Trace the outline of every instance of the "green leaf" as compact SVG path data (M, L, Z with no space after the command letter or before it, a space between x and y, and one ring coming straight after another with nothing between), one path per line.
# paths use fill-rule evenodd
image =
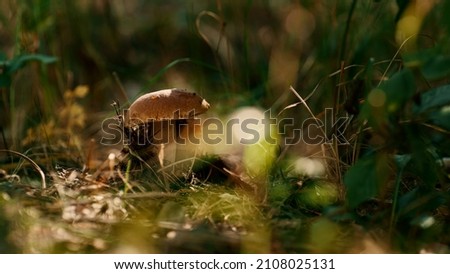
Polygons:
M392 78L382 83L379 88L385 91L386 95L386 107L388 112L391 113L396 111L402 107L414 94L416 88L413 74L410 69L404 69L394 74Z
M307 181L299 192L295 195L298 202L303 206L309 209L321 210L329 206L338 201L339 197L339 191L337 187L334 183L324 180L313 180L311 181Z
M6 87L10 86L11 82L11 78L15 72L24 66L29 62L36 61L46 64L52 63L57 61L57 58L55 57L39 54L21 55L16 57L11 60L6 60L6 56L4 54L0 54L0 87Z
M355 208L361 203L378 195L385 186L390 174L390 168L389 164L391 159L385 153L379 153L367 155L357 161L355 165L350 168L346 173L344 177L344 183L346 187L346 195L348 206L351 208Z
M444 129L450 131L450 106L445 106L435 111L431 113L430 113L428 117L431 123Z
M433 58L424 63L424 64L421 70L425 78L429 80L436 80L441 79L450 75L450 56L445 56L439 55L437 56L433 56Z
M426 92L421 95L420 105L415 107L414 110L415 113L420 113L425 112L429 110L438 108L443 106L450 105L450 85L444 85L446 86L441 86Z
M433 212L437 208L442 205L448 202L441 192L436 191L433 189L425 189L421 187L417 187L401 196L399 200L398 213L399 219L412 219L425 212Z
M438 161L440 158L436 150L436 148L429 144L429 140L418 138L410 138L411 154L411 159L408 163L406 169L408 173L413 175L420 180L417 182L423 187L432 189L435 187L436 183L440 181L440 177L443 176L441 167L439 166Z
M29 55L24 55L18 56L14 58L9 62L8 67L7 69L9 74L13 73L24 66L27 62L36 61L46 64L52 63L57 61L57 58L55 57L39 54L33 54Z
M403 55L404 62L406 67L413 68L419 68L421 72L426 79L431 81L441 79L450 75L450 56L439 46L435 46L437 47L429 48L410 53Z
M405 168L411 159L412 158L410 154L406 154L404 155L395 155L394 158L396 164L398 168L399 169L401 170Z
M419 116L428 123L430 123L446 130L450 130L450 85L444 85L446 86L441 86L424 93L421 96L420 104L414 107L414 113Z

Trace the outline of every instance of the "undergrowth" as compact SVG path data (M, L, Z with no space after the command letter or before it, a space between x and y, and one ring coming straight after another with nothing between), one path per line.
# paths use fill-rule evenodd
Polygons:
M450 249L450 184L449 180L450 88L449 21L444 12L450 8L448 1L303 1L299 3L252 1L203 3L170 1L162 5L138 1L82 3L41 0L36 2L21 0L0 4L0 66L0 100L2 144L0 155L0 253L425 253L448 253ZM209 117L227 117L237 109L270 110L279 119L292 118L294 123L290 129L279 123L267 129L275 144L262 139L251 145L218 149L156 169L143 162L119 143L101 143L105 121L115 123L117 114L139 95L149 91L173 86L195 90L212 104ZM299 130L320 138L324 142L287 144L286 140L297 135ZM119 112L114 114L113 101Z

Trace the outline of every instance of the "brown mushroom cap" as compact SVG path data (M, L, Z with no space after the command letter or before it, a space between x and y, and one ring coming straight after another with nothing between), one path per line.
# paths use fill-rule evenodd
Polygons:
M185 90L173 88L174 89L169 89L161 90L145 94L140 97L130 106L125 118L125 127L133 127L144 123L158 121L178 119L188 119L205 112L209 109L210 105L207 101L195 93L190 93Z

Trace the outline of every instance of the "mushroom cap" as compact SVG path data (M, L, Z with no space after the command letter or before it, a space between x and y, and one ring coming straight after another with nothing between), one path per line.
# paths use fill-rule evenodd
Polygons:
M125 116L125 127L132 127L149 122L179 119L188 119L205 112L209 109L210 105L207 101L195 93L188 92L182 89L172 88L174 89L166 89L148 93L138 98L129 108Z

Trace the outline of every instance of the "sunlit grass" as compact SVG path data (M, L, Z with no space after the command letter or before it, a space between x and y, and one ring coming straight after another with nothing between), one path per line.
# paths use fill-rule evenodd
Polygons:
M0 253L165 253L297 253L394 252L449 252L448 165L443 164L448 157L448 95L431 89L448 84L448 21L444 12L450 5L444 0L421 11L407 5L422 1L403 1L406 6L397 6L395 1L259 1L173 1L157 3L150 1L89 1L19 0L0 3L0 221ZM286 131L277 124L260 133L275 138L272 144L263 139L252 145L204 147L208 155L199 154L179 162L167 163L157 171L120 145L101 145L103 119L113 118L142 93L173 87L186 88L206 98L213 106L204 117L262 118L269 109L277 119L290 118L295 124ZM352 119L344 135L349 143L337 144L336 127L326 131L302 122L311 117L329 124L344 115ZM295 129L328 139L328 143L319 145L303 142L285 146L284 139L295 134ZM416 106L428 103L433 107L417 110ZM409 75L407 86L398 75ZM325 107L333 110L332 117L326 116ZM413 159L398 165L397 159ZM110 105L117 101L118 113ZM418 11L416 18L405 18ZM186 168L172 172L178 165Z

